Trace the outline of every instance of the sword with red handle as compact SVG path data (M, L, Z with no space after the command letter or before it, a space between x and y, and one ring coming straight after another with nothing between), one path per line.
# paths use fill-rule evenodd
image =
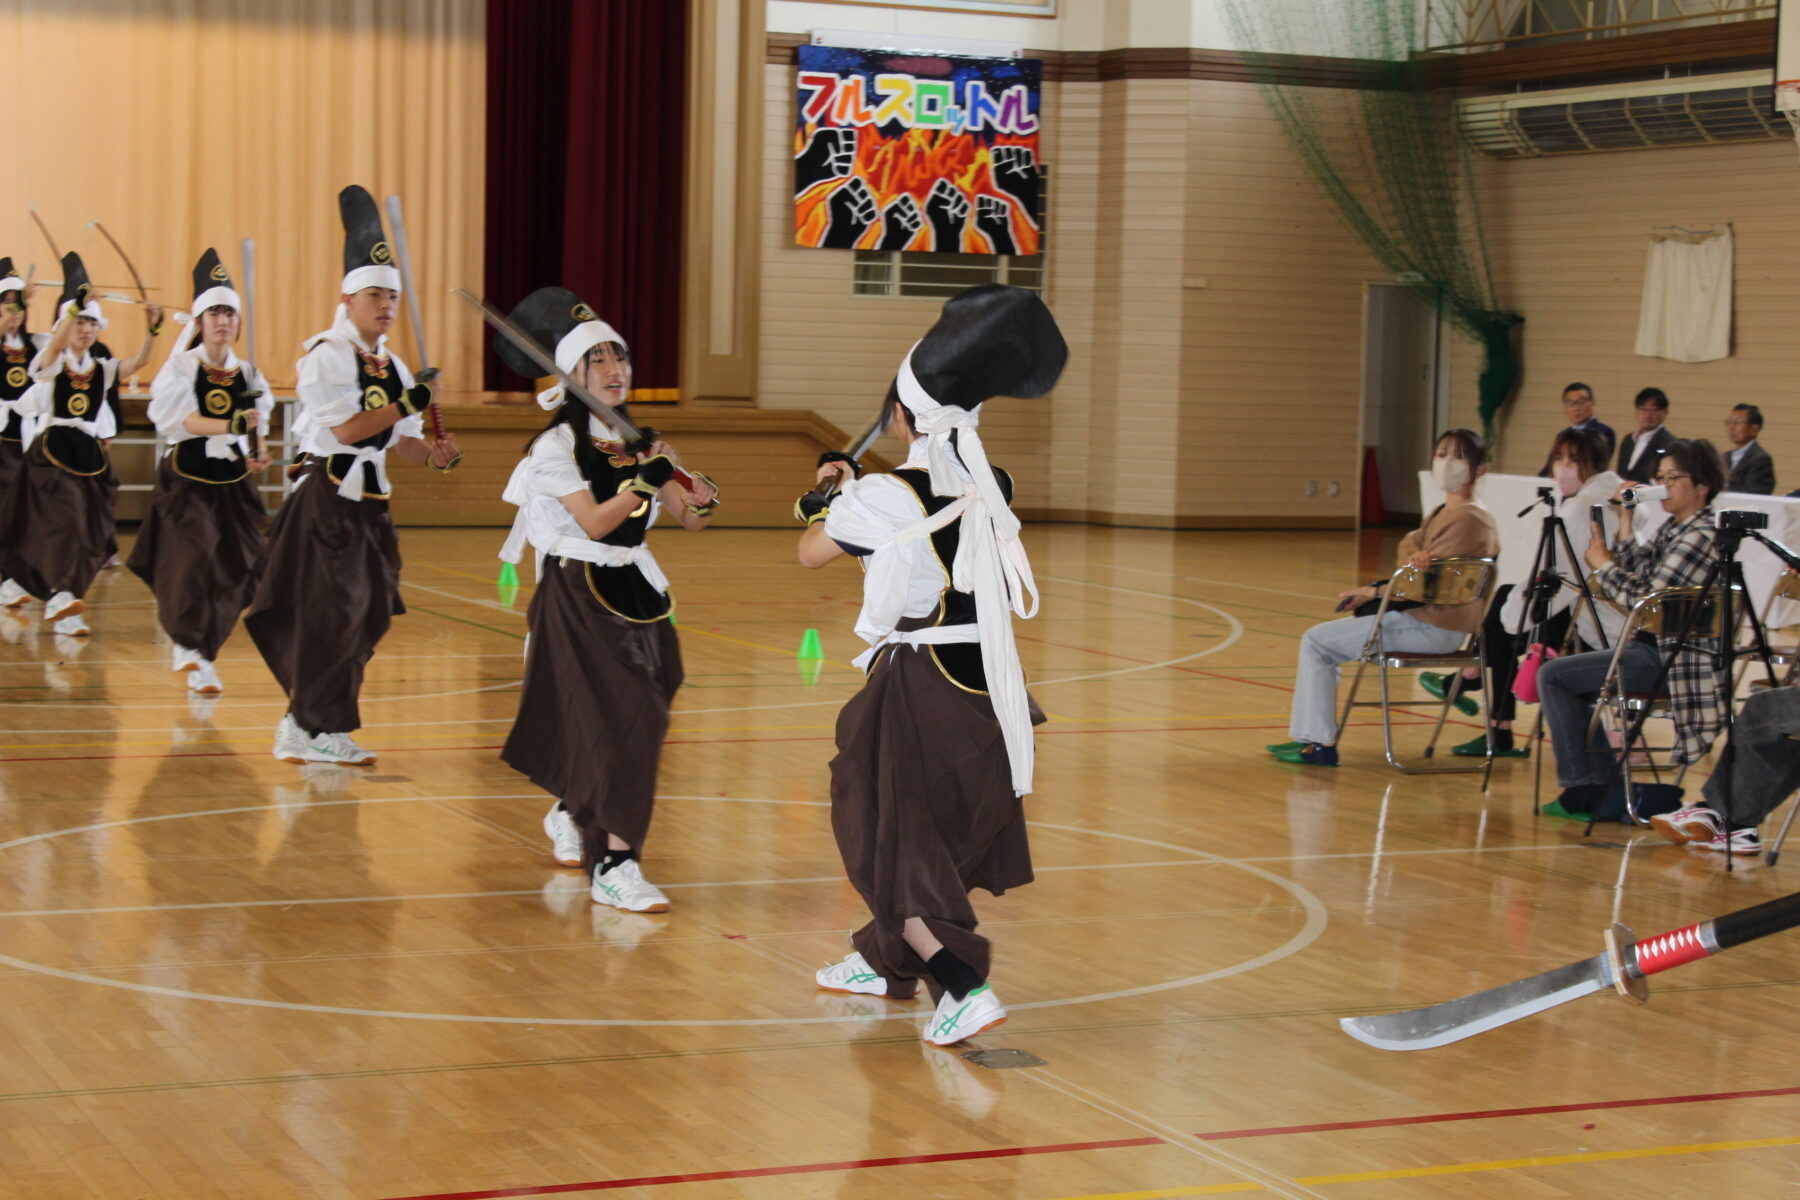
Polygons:
M1800 925L1799 893L1637 941L1628 927L1615 923L1605 933L1605 950L1595 957L1492 989L1426 1007L1395 1013L1341 1019L1340 1026L1351 1036L1373 1047L1389 1050L1418 1050L1447 1045L1610 987L1623 996L1641 1003L1648 999L1647 977Z

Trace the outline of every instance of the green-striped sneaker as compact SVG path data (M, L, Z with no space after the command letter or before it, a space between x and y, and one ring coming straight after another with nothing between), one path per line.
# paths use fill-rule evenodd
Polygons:
M924 1039L938 1046L955 1045L1007 1020L1007 1013L988 984L981 984L958 1002L947 990L941 997L934 1014L923 1030Z
M888 981L875 971L859 952L854 951L840 962L821 968L815 974L816 985L823 991L851 994L887 995Z
M1266 752L1277 755L1283 751L1296 751L1304 749L1307 743L1299 740L1275 744L1265 745Z

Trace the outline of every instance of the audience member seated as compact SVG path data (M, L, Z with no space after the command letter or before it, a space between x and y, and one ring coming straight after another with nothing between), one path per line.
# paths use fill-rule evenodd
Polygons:
M1611 461L1617 444L1616 434L1612 428L1599 421L1595 414L1596 405L1592 389L1584 383L1572 382L1565 387L1562 394L1562 404L1568 428L1582 430L1596 435L1602 439L1604 446L1603 462ZM1550 465L1548 460L1538 474L1542 477L1550 476Z
M1591 585L1626 610L1653 591L1702 584L1717 557L1712 502L1723 488L1721 459L1710 441L1677 439L1663 456L1654 482L1669 489L1662 505L1669 517L1647 547L1631 537L1631 509L1621 509L1620 527L1613 548L1591 535L1585 553ZM1605 680L1613 651L1598 651L1561 657L1544 664L1537 677L1543 712L1554 744L1561 812L1587 814L1619 776L1615 753L1599 728L1589 743L1587 732L1594 697ZM1686 765L1704 757L1722 724L1722 696L1709 656L1696 650L1678 654L1665 681L1677 737L1673 761ZM1623 650L1620 662L1623 687L1628 691L1648 692L1655 686L1663 657L1674 648L1673 632L1661 635L1641 634ZM1708 641L1693 638L1693 644L1706 649Z
M1763 426L1763 417L1757 405L1739 404L1734 406L1725 423L1726 432L1733 448L1726 454L1727 482L1724 490L1749 494L1772 495L1775 489L1775 472L1771 456L1760 445L1758 439Z
M1625 479L1646 484L1654 477L1658 460L1674 437L1666 428L1669 406L1667 395L1660 388L1648 387L1638 392L1635 402L1637 429L1620 442L1616 472Z
M1704 803L1652 818L1652 825L1668 839L1677 843L1696 842L1715 852L1754 855L1762 850L1757 827L1800 786L1800 743L1791 735L1800 735L1800 688L1789 686L1751 694L1734 719L1731 736L1703 790Z
M1482 628L1491 679L1492 715L1496 756L1523 757L1526 749L1515 746L1512 729L1517 704L1512 690L1520 657L1534 640L1560 652L1573 614L1573 601L1580 595L1573 568L1559 540L1552 539L1552 567L1542 579L1547 591L1542 622L1533 629L1527 609L1532 591L1529 581L1522 587L1502 586ZM1551 474L1558 497L1558 511L1569 536L1570 549L1580 559L1591 536L1588 515L1591 505L1602 504L1620 487L1620 475L1605 469L1604 444L1596 434L1567 428L1556 436L1551 453ZM1479 674L1470 669L1457 676L1423 673L1420 679L1429 693L1442 699L1447 685L1456 687L1455 706L1468 716L1480 712L1475 697L1480 694ZM1455 755L1486 756L1488 736L1484 733L1453 748ZM1579 635L1589 649L1605 644L1594 617L1585 617ZM1600 618L1610 638L1623 622L1615 608L1605 604Z
M1290 723L1291 742L1267 747L1281 761L1337 767L1338 678L1340 665L1359 658L1377 621L1375 614L1387 579L1340 594L1339 611L1355 607L1358 614L1314 626L1302 637ZM1435 445L1431 475L1446 497L1400 545L1396 564L1423 567L1443 558L1495 557L1499 540L1493 519L1473 498L1474 483L1486 469L1486 446L1480 435L1463 428L1444 433ZM1443 654L1456 650L1481 621L1481 605L1410 605L1396 601L1381 619L1384 646L1390 650Z

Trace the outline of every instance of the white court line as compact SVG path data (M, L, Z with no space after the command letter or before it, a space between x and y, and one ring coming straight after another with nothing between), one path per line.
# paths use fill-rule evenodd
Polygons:
M2 954L0 965L69 981L175 999L199 1000L245 1007L339 1015L476 1024L594 1027L724 1027L838 1024L848 1020L839 1016L698 1019L693 1020L606 1018L511 1017L460 1013L433 1013L297 1003L162 987L66 970ZM1187 854L1196 862L1233 868L1266 880L1293 896L1307 916L1302 928L1281 945L1243 962L1174 980L1087 995L1032 1001L1011 1006L1015 1011L1068 1006L1127 998L1192 986L1254 970L1297 953L1321 936L1329 919L1324 905L1308 888L1254 865L1242 864L1192 847L1083 827L1030 822L1036 828L1118 840ZM0 844L0 851L84 832L197 817L367 803L428 802L479 799L522 799L542 796L395 796L371 801L348 799L305 803L247 806L116 820L29 835ZM721 801L819 807L821 802L699 796L665 796L667 800ZM917 1020L913 1010L850 1019L855 1025L885 1020ZM251 902L263 907L273 902Z
M1149 664L1141 664L1118 669L1045 680L1033 681L1030 686L1037 687L1105 678L1177 665L1217 653L1232 646L1244 636L1245 628L1237 618L1228 612L1215 606L1169 593L1155 592L1053 576L1038 576L1048 581L1166 599L1204 609L1216 614L1226 622L1229 632L1223 640L1208 648L1194 653Z
M1108 569L1124 572L1150 574L1176 582L1193 582L1214 586L1235 588L1318 601L1335 601L1335 596L1295 591L1200 577L1177 575L1167 571L1114 565Z
M190 706L185 702L177 704L84 704L53 702L0 702L0 708L48 708L62 710L94 709L120 711L185 710ZM480 687L426 693L403 695L361 696L358 703L369 704L454 697L517 689L521 681L514 680ZM286 711L290 702L284 697L269 701L233 701L233 706L239 708L264 708L281 707ZM45 732L34 730L27 730L21 732Z

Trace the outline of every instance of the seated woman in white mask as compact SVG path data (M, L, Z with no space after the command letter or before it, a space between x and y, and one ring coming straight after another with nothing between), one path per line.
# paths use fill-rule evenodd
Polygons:
M1495 523L1473 497L1474 482L1486 471L1486 447L1481 435L1466 429L1453 429L1441 435L1435 446L1431 474L1446 498L1400 545L1396 565L1424 566L1437 559L1496 556L1499 543ZM1290 721L1290 742L1267 747L1280 761L1335 768L1339 763L1335 740L1338 716L1337 689L1340 665L1356 658L1362 651L1377 619L1371 615L1346 617L1314 626L1302 637ZM1390 650L1448 654L1478 627L1482 616L1479 605L1423 605L1404 609L1393 607L1381 618L1384 644ZM1386 580L1340 593L1340 610L1378 602Z

